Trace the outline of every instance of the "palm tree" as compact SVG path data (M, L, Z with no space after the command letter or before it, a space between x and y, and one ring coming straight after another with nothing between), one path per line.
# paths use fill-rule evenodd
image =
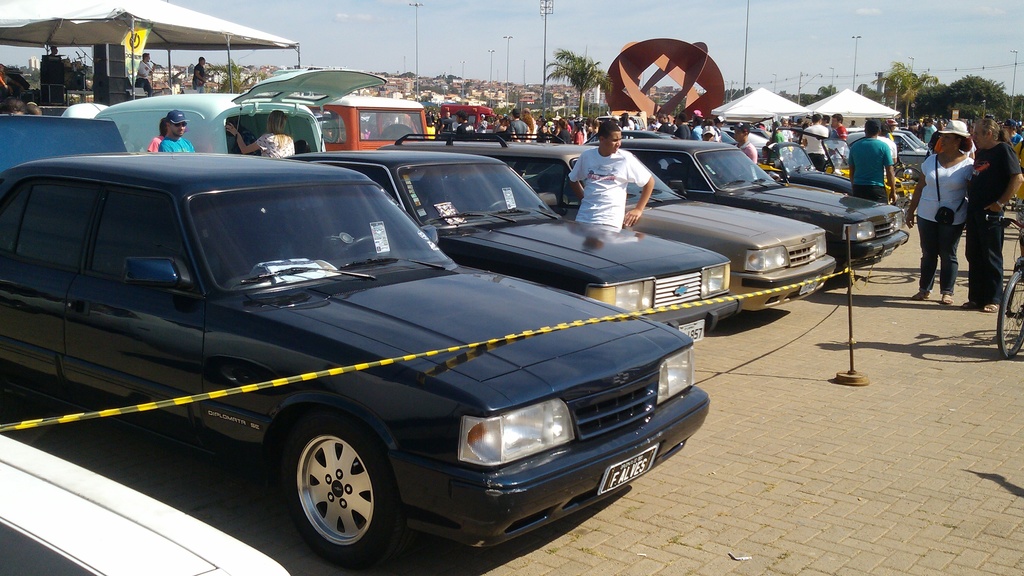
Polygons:
M578 115L582 117L585 92L598 86L606 91L610 89L611 83L608 73L600 68L600 63L585 55L578 55L569 50L559 49L554 54L554 61L547 65L549 72L547 79L552 81L559 80L565 80L578 91Z
M892 67L883 78L887 93L892 93L897 101L902 98L905 108L904 117L908 119L910 104L916 99L918 92L923 88L938 85L938 78L927 73L915 74L903 62L892 62Z
M227 65L207 65L208 76L220 80L217 91L223 93L233 92L241 93L269 77L268 73L258 68L252 70L238 66L236 62L232 61Z

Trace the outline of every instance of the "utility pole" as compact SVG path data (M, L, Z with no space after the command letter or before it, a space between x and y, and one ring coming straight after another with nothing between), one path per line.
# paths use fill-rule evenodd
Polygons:
M416 92L416 101L418 102L422 100L420 90L420 78L418 64L419 60L418 55L419 57L418 28L418 9L425 4L417 2L415 3L409 3L409 6L414 7L415 11L415 70L416 78L415 82Z
M547 59L546 61L547 51L546 47L547 35L547 16L553 13L553 4L554 0L540 0L540 12L544 20L543 62L542 75L542 93L541 110L542 116L544 111L546 103L546 77Z
M505 103L508 107L509 100L509 96L510 62L509 55L510 57L510 42L513 36L509 35L502 38L507 40L506 59L506 72L505 95Z

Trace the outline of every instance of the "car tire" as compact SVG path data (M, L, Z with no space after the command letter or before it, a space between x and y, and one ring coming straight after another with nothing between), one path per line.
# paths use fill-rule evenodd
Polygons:
M291 432L283 453L282 480L288 511L302 537L317 554L345 568L356 569L366 568L395 556L405 548L411 538L393 474L382 445L375 436L353 420L335 412L317 411L299 421Z

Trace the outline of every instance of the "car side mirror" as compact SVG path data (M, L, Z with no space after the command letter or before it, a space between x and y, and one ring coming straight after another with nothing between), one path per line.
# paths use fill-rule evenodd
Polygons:
M666 182L672 190L685 197L687 196L687 191L685 186L682 180L670 180Z
M436 226L432 225L425 225L421 227L421 229L430 241L436 245L438 244L439 238Z
M151 257L130 257L125 259L125 267L123 281L127 284L155 287L170 288L180 288L184 289L191 288L193 284L187 270L182 274L183 267L179 267L173 258Z

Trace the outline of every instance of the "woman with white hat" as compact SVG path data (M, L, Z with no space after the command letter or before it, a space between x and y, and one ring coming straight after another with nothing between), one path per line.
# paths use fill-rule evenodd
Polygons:
M955 120L938 133L940 137L936 145L936 153L926 158L921 167L923 178L918 181L913 193L907 215L908 227L918 226L922 254L919 284L919 291L911 298L915 300L926 300L930 298L938 263L942 262L939 283L942 305L952 305L954 289L958 271L957 249L967 218L967 187L973 172L973 161L968 155L973 145L966 125L963 121Z

